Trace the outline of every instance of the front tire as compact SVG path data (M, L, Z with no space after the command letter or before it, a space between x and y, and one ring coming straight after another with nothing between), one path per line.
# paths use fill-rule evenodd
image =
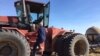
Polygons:
M1 30L0 33L0 55L3 56L30 56L30 47L28 41L24 38L26 37L24 37L16 31L12 30Z

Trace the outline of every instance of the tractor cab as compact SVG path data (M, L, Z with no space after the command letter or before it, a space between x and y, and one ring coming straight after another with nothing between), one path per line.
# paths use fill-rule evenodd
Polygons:
M49 1L47 4L43 3L35 2L31 1L27 1L23 0L21 1L16 1L15 4L16 9L18 17L19 20L21 24L27 25L31 26L33 23L33 22L37 21L37 22L41 20L42 18L44 27L48 27L49 21L49 15L50 5Z

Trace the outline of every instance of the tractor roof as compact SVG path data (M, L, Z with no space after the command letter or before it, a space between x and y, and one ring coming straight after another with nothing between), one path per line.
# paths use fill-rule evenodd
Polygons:
M34 1L35 2L31 1L26 1L25 3L29 5L30 7L30 11L33 12L40 13L42 11L39 9L43 9L45 4L46 3L42 3ZM20 1L16 1L15 4L16 6L16 3L20 3Z

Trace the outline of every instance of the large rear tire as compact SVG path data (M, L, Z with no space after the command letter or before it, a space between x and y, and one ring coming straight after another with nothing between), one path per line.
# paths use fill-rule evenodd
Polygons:
M58 55L59 56L83 56L81 55L86 56L88 56L89 52L89 44L85 36L80 34L70 34L72 35L65 37L67 38L60 39L62 38L59 39L61 43L59 44L60 46L60 48L57 48L60 50L57 51ZM60 44L61 44L62 45L60 45Z
M30 47L28 41L24 38L26 37L24 37L20 34L17 32L13 30L1 30L0 33L0 56L30 56Z

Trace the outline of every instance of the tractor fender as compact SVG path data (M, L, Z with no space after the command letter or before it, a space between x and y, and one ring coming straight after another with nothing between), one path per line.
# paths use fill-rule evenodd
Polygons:
M13 27L2 27L2 29L14 30L20 33L21 35L26 36L26 35L28 32L28 30L24 30Z

